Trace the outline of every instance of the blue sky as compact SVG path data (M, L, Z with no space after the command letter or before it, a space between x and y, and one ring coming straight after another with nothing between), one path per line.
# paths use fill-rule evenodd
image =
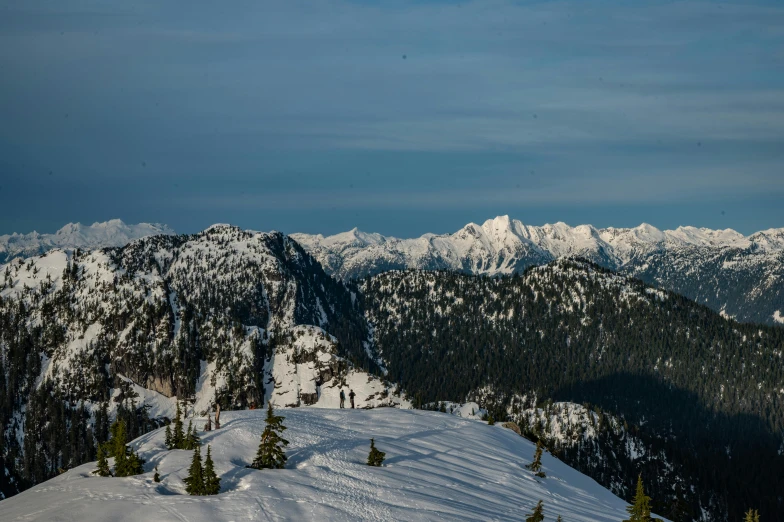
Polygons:
M254 229L332 233L355 227L400 236L453 231L466 223L506 214L532 224L560 221L631 227L645 221L663 229L685 224L750 232L784 225L784 6L777 2L511 2L501 1L455 2L285 1L219 2L113 1L0 1L0 232L53 231L71 220L89 223L113 218L168 223L178 231L192 232L219 221Z

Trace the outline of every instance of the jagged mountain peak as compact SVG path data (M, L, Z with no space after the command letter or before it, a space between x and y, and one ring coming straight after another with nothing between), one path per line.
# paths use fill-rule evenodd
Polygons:
M580 256L609 269L621 271L689 297L738 319L772 323L784 307L784 296L780 282L784 276L784 229L771 229L758 232L747 237L732 229L716 230L683 225L674 230L662 230L646 222L632 228L597 228L588 224L572 226L562 221L540 226L527 225L505 214L479 223L469 223L452 234L426 234L418 238L400 239L365 233L363 237L372 236L373 242L356 239L357 231L326 237L295 233L294 238L320 262L329 273L343 279L355 279L392 269L447 269L486 275L510 274L523 271L529 266L542 264L563 256ZM716 293L716 281L725 281Z
M27 234L13 234L0 236L0 264L15 258L37 256L55 248L68 249L90 249L112 247L120 247L140 238L156 235L173 235L175 231L166 225L158 223L125 224L121 219L113 219L105 222L97 222L87 226L80 223L68 223L53 234L42 234L35 231Z

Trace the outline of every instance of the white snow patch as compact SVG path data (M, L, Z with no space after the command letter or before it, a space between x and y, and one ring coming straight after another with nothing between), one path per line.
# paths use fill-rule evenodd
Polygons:
M162 428L133 441L132 445L147 461L144 475L125 478L102 478L90 474L96 463L82 465L0 503L0 520L57 520L68 522L118 520L193 521L286 520L459 521L492 520L518 520L542 499L547 521L559 516L572 521L616 522L626 518L626 503L592 480L545 453L541 458L547 479L538 479L525 469L535 453L534 445L510 430L441 413L383 408L374 411L299 409L284 410L288 460L286 469L260 471L244 468L254 457L264 425L264 410L224 412L221 429L200 433L204 455L209 444L223 491L218 496L194 497L184 494L184 482L193 452L165 449ZM387 457L383 467L377 469L365 465L371 436ZM163 480L158 485L151 479L156 465Z

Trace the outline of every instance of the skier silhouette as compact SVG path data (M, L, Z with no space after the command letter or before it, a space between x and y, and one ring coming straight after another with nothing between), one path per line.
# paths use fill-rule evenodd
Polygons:
M340 408L344 408L345 406L345 393L343 389L341 389L340 392Z
M349 398L350 396L351 408L353 409L355 408L354 401L355 394L352 389L351 391L350 389Z

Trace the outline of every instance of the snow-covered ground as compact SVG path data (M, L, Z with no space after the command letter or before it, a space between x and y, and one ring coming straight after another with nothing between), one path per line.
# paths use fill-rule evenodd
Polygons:
M245 467L254 457L263 428L264 410L223 412L221 429L201 434L204 450L209 443L221 481L221 495L197 498L184 494L184 480L193 452L164 449L163 429L147 434L132 444L147 461L144 475L126 478L101 478L90 474L96 463L81 466L0 503L0 521L132 521L358 520L522 520L540 499L544 501L545 520L554 520L559 515L570 521L620 521L626 517L625 503L592 480L545 453L543 463L547 478L539 479L523 467L531 461L535 446L509 429L442 413L391 408L352 410L297 408L281 410L288 428L284 435L290 440L287 469L257 471ZM372 468L365 465L371 436L387 457L383 468ZM163 482L152 482L153 469L157 465Z

